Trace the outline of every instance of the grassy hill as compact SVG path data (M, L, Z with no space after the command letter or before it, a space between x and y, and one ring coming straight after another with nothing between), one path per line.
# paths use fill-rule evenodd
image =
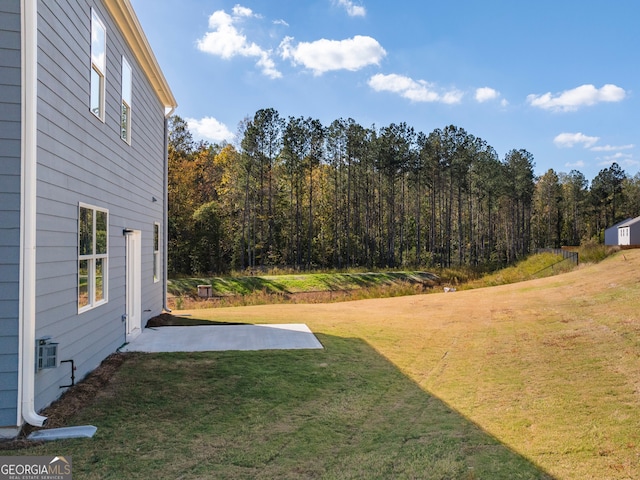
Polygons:
M554 275L571 269L573 264L550 252L531 256L517 264L481 278L480 273L464 267L439 270L435 273L422 271L350 272L297 273L293 274L232 276L171 279L168 283L169 307L175 309L257 305L273 303L318 303L411 295L433 291L443 291L440 287L477 288L483 286L492 286ZM210 299L198 298L198 285L207 285L211 287Z
M169 282L168 291L174 295L195 295L199 284L211 285L213 296L220 297L251 294L257 292L263 292L269 294L283 294L308 293L328 291L342 291L381 286L389 286L401 283L432 286L439 278L432 273L417 271L409 272L372 272L350 273L311 273L222 277L200 278L174 279Z

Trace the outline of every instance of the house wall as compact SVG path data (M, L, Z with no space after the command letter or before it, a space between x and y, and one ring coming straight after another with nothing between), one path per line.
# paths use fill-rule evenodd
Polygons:
M636 221L635 221L629 225L629 245L640 245L640 222L637 218Z
M20 4L19 0L3 0L0 4L0 204L2 208L0 212L0 428L6 426L15 426L17 417L18 371L18 342L20 231L20 182L21 160L20 155L21 115L21 63Z
M107 11L99 0L39 0L38 100L37 303L36 337L51 336L59 345L59 360L75 360L77 380L83 377L125 342L125 245L124 229L142 230L142 326L162 309L162 282L153 282L153 224L163 220L164 108ZM109 210L109 252L108 303L78 314L78 208L80 202ZM107 65L106 70L106 110L104 123L89 111L90 79L90 35L92 6L106 26ZM66 363L57 368L42 370L36 374L36 409L41 409L65 391L59 387L70 383L70 364ZM133 85L131 146L120 139L121 69L123 53L133 69Z
M620 244L619 243L619 236L618 227L619 226L615 225L605 230L605 245L611 246Z

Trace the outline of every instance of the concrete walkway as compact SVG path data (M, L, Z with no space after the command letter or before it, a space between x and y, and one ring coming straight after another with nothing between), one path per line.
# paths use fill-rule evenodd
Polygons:
M315 336L305 324L266 324L262 325L223 325L201 326L174 326L145 328L140 335L119 350L123 352L184 352L207 351L246 350L294 349L323 349L322 345Z

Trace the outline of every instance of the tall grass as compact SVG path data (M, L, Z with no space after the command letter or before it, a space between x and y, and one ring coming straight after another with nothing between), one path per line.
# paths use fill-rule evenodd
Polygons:
M461 289L468 289L486 287L515 283L536 278L542 278L566 272L575 267L570 260L563 260L562 256L551 253L542 253L531 256L516 264L462 285Z
M578 250L580 262L585 263L598 263L619 249L616 247L610 247L599 243L593 239L582 243Z

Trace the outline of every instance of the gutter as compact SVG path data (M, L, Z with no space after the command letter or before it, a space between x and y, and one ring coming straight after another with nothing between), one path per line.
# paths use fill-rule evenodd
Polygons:
M38 18L37 0L21 0L21 67L22 72L21 101L22 107L21 130L21 220L20 236L21 250L20 277L19 326L19 346L18 425L22 425L22 419L31 425L39 427L44 425L48 418L39 415L35 410L35 341L36 319L36 251L37 153L37 22Z

